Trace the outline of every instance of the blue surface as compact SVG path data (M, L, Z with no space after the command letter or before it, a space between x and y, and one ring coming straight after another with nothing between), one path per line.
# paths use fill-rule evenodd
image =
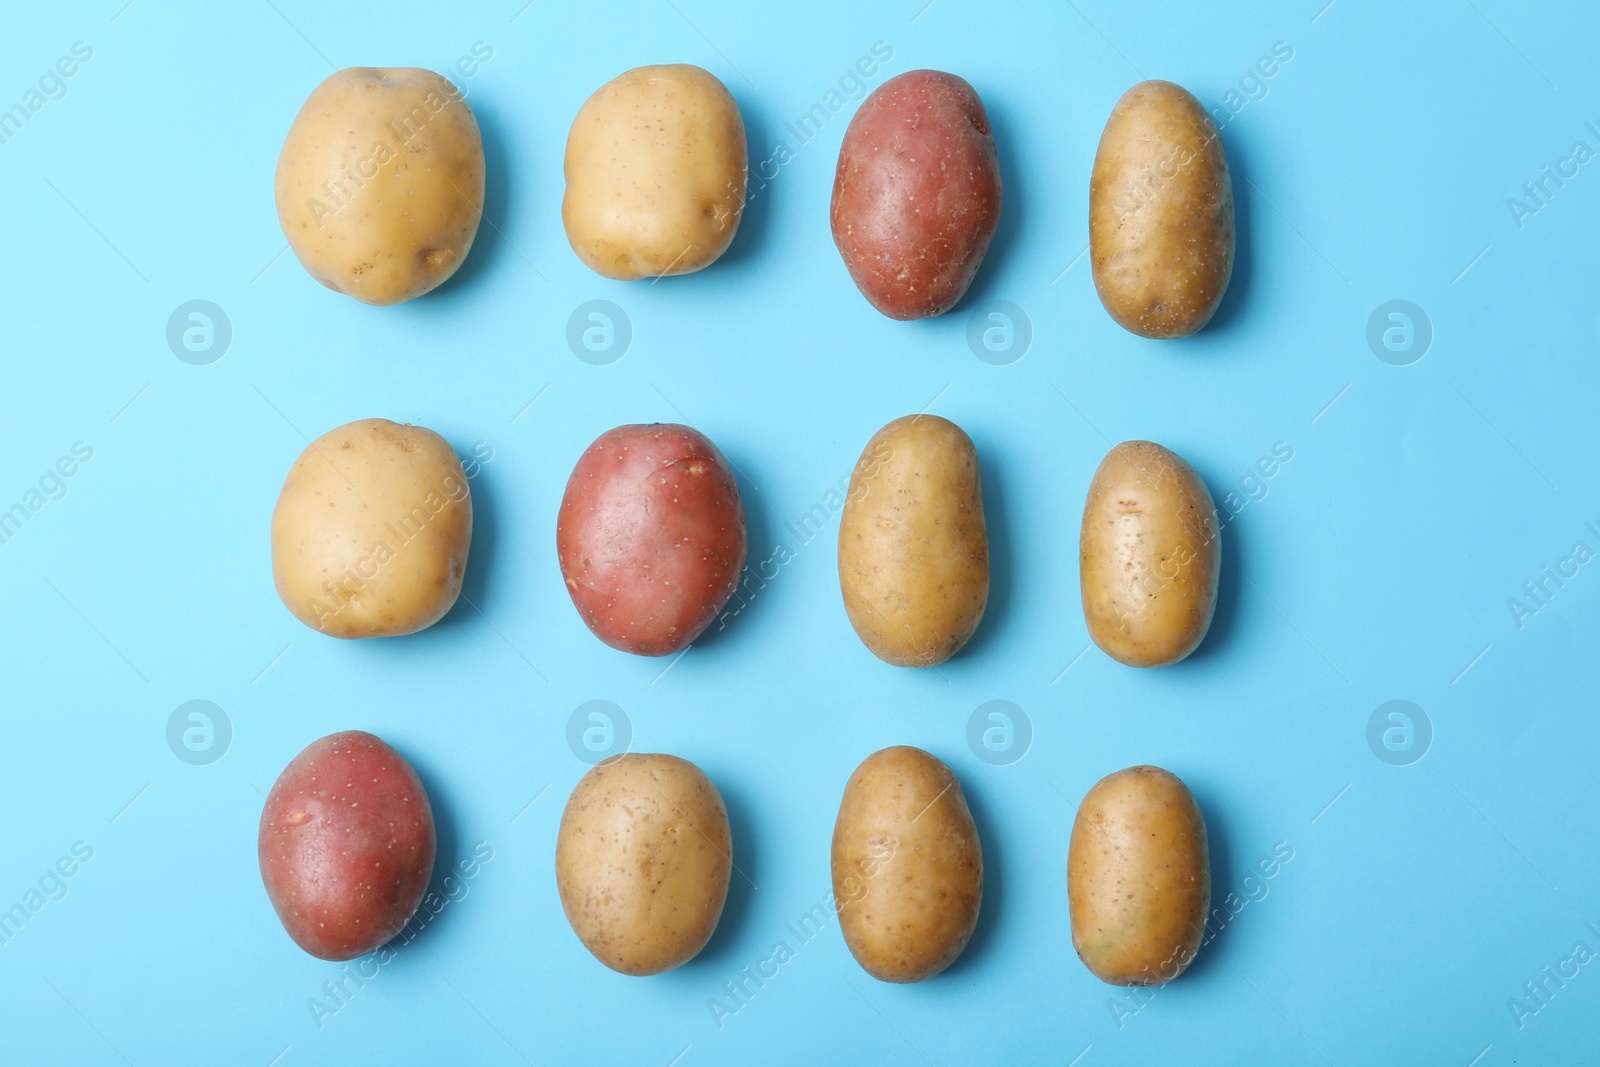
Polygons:
M1588 162L1519 220L1507 201L1585 144L1600 152L1600 14L1582 2L1287 3L834 3L777 9L713 0L345 5L104 0L9 10L0 44L0 105L9 105L81 40L94 50L0 149L7 384L0 440L0 507L22 501L61 456L92 448L0 549L6 679L0 763L0 906L40 904L0 948L0 1063L861 1063L1580 1063L1600 1063L1600 964L1567 962L1579 942L1600 953L1596 692L1600 564L1586 564L1519 620L1508 602L1584 543L1600 552L1600 478L1593 459L1600 163ZM272 171L288 122L334 65L452 66L483 41L494 53L464 84L486 136L489 224L456 280L412 305L372 309L321 288L286 254L272 203ZM310 435L370 415L421 423L481 458L467 605L415 638L346 644L307 631L278 602L269 574L268 519L283 477ZM739 614L671 665L613 652L582 627L557 574L553 524L563 483L585 444L613 424L688 421L715 440L741 472L755 564L782 542L791 556ZM983 95L1000 145L1006 199L999 237L969 298L943 319L906 325L879 317L854 290L827 232L831 173L854 100L803 145L788 130L880 41L894 56L869 82L922 66L958 71ZM720 929L700 959L648 981L614 975L588 956L563 920L551 867L560 807L587 765L567 745L569 717L591 699L623 708L637 748L692 758L719 784L731 811L739 869ZM441 822L438 916L386 966L333 1002L322 988L344 972L293 947L260 888L254 841L264 790L305 743L348 727L376 731L415 762ZM770 159L733 249L710 270L653 285L607 282L580 266L559 225L563 138L582 99L628 66L694 61L725 80L744 111L754 165ZM960 423L980 448L995 567L990 612L969 648L938 671L895 670L868 655L841 610L827 497L883 422L925 408ZM1221 115L1239 205L1239 267L1217 322L1191 341L1146 342L1117 328L1095 299L1085 248L1088 174L1102 124L1120 93L1143 76L1178 80ZM834 926L804 944L786 926L828 899L828 846L842 784L862 756L896 742L929 748L961 776L980 826L988 872L979 932L955 968L917 987L883 986L855 966ZM1071 950L1063 870L1075 803L1102 774L1145 761L1191 783L1208 818L1218 905L1239 909L1182 979L1141 1001L1092 978ZM1170 670L1132 671L1089 647L1078 601L1076 535L1088 479L1110 443L1144 436L1186 455L1229 510L1220 613L1200 653ZM620 305L633 329L625 357L597 367L568 349L567 319L590 299ZM221 306L233 332L223 359L194 366L168 348L168 317L196 298ZM213 701L232 728L222 758L196 766L168 747L168 719L188 700ZM968 719L988 700L1013 701L1032 727L1031 749L1002 766L968 746ZM968 321L998 299L1025 310L1032 347L1010 366L975 358ZM1368 318L1391 299L1420 306L1433 335L1421 360L1372 349ZM737 1004L725 992L782 940L794 955ZM1412 748L1399 721L1368 722L1390 700L1414 702ZM1294 51L1269 80L1248 77L1278 41ZM1294 855L1270 880L1246 879L1282 842ZM789 526L821 503L827 527L805 542ZM1294 457L1264 481L1250 471L1281 442ZM482 842L494 858L444 884Z

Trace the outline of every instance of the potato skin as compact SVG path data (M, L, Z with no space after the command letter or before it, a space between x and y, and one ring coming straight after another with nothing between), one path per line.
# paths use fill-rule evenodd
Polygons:
M897 666L934 666L952 657L977 629L986 607L989 584L989 558L978 457L971 439L953 422L925 414L899 418L886 425L869 441L855 468L841 519L838 554L841 590L849 620L866 647L882 660Z
M1234 201L1229 167L1219 131L1201 104L1183 88L1166 81L1145 81L1130 88L1116 104L1101 137L1090 184L1090 239L1092 271L1097 291L1108 313L1124 328L1143 337L1166 339L1186 337L1205 327L1221 302L1231 276L1235 247Z
M747 530L738 485L729 464L710 439L690 427L672 424L622 425L602 435L584 452L569 478L558 516L557 547L562 574L576 608L595 635L612 647L643 656L668 656L687 646L714 620L737 586L747 554Z
M383 740L363 731L345 731L315 740L291 761L274 784L263 807L258 836L258 859L267 895L290 937L306 952L325 960L350 960L378 948L398 934L424 897L436 857L436 831L428 797L412 766Z
M1072 936L1075 949L1089 970L1103 981L1117 985L1160 985L1175 978L1189 965L1203 942L1212 887L1205 821L1191 792L1178 777L1158 767L1136 766L1106 776L1091 789L1079 806L1071 836L1067 875Z
M865 100L846 129L837 166L830 215L833 238L857 287L876 310L894 319L907 320L939 315L953 307L969 288L996 234L1002 207L1003 192L997 152L987 114L973 86L954 74L918 69L889 79Z
M474 114L457 88L441 75L419 68L357 68L338 71L315 89L300 110L286 138L277 166L275 192L279 220L286 238L305 269L323 285L371 305L392 305L418 297L446 281L465 261L477 232L484 202L485 164L481 135Z
M959 782L946 765L923 749L898 745L872 754L857 767L845 787L832 841L831 871L841 931L849 950L865 971L883 982L918 982L944 970L962 953L975 928L982 900L983 866L981 843Z
M747 150L744 124L736 102L721 81L697 65L649 65L629 70L598 89L580 109L569 132L564 165L566 184L562 212L567 238L580 259L601 276L623 280L685 274L703 269L720 257L733 241L742 215L747 183Z
M1117 444L1104 458L1091 481L1085 505L1080 542L1080 581L1085 622L1092 640L1108 655L1126 665L1138 667L1164 666L1186 658L1204 639L1215 610L1221 555L1220 532L1212 499L1203 481L1181 457L1159 445L1143 440Z
M328 635L346 639L405 635L424 629L441 619L456 602L465 571L472 533L472 509L468 482L458 459L445 439L427 428L366 418L329 431L307 447L289 471L272 517L271 539L274 580L281 600L301 622Z
M696 956L713 935L725 903L733 865L731 832L723 800L712 781L694 764L671 755L629 753L605 761L590 770L573 790L562 816L556 847L556 872L559 895L569 924L587 949L604 965L629 976L653 975L679 966Z

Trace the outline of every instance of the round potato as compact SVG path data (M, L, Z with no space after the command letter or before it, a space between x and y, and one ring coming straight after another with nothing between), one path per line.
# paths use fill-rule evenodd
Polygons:
M568 136L564 166L566 185L562 211L567 237L580 260L604 277L626 280L692 273L712 264L728 248L738 228L746 195L747 155L744 122L735 101L721 81L699 66L679 64L644 66L627 71L598 89L579 110Z
M1163 666L1183 660L1202 642L1215 610L1221 555L1220 532L1212 499L1203 481L1179 455L1148 441L1129 441L1115 446L1104 458L1091 481L1084 510L1080 542L1080 583L1085 621L1091 638L1104 652L1125 665L1140 667Z
M611 647L644 656L672 655L690 644L712 622L734 592L745 564L748 538L739 488L728 462L710 440L692 428L671 424L620 426L602 435L584 452L568 481L557 522L557 550L563 578L576 608L594 634Z
M393 748L368 732L348 731L319 738L294 758L272 786L263 809L258 832L258 860L267 895L290 937L305 951L325 960L350 960L380 947L400 932L423 898L436 860L436 831L429 800L415 771Z
M279 221L291 248L310 275L327 287L372 305L392 305L420 296L446 281L463 263L475 239L484 203L485 161L478 123L460 91L446 78L422 68L355 68L340 70L320 84L303 105L288 134L279 159L275 185Z
M872 754L857 767L845 787L832 841L831 872L841 931L849 950L864 970L881 981L900 983L920 981L943 971L959 956L971 938L979 915L983 885L983 856L977 830L958 780L946 765L922 749L899 745Z
M1107 984L1157 986L1174 979L1189 965L1203 942L1212 887L1205 822L1195 799L1183 782L1166 770L1150 766L1137 766L1106 776L1092 788L1080 804L1071 834L1067 876L1073 946L1089 970Z
M868 97L851 120L842 141L829 213L834 241L856 286L877 310L894 319L907 320L940 315L960 301L980 267L998 228L1003 196L998 156L986 112L973 86L954 74L918 69L891 78Z
M971 440L957 425L937 416L923 414L895 419L873 436L856 464L841 519L838 558L841 589L848 617L858 636L874 655L896 666L935 666L954 655L978 628L988 600L989 556L977 453Z
M1166 81L1145 81L1129 89L1115 105L1099 143L1090 184L1090 240L1092 271L1099 297L1112 318L1127 330L1144 337L1167 339L1189 336L1204 327L1221 303L1231 275L1235 248L1234 200L1228 164L1218 129L1201 104L1184 88Z
M712 936L723 910L733 868L731 830L723 801L712 781L694 764L671 755L630 753L606 760L589 771L573 790L562 816L556 845L556 871L559 895L569 924L585 947L603 964L621 973L638 976L656 974L682 965L698 954Z
M410 634L436 623L455 603L464 576L472 532L472 507L466 475L447 441L429 429L368 418L329 431L306 448L289 471L271 521L273 577L282 602L303 623L330 636L349 639Z

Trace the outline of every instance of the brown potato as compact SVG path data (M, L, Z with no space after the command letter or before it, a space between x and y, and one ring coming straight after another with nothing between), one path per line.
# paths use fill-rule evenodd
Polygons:
M1084 510L1080 542L1080 582L1085 623L1095 644L1119 662L1136 667L1164 666L1184 659L1203 641L1215 611L1222 548L1214 505L1205 484L1183 458L1147 440L1118 444L1104 458L1091 481Z
M986 607L989 587L989 555L978 459L972 440L954 423L927 414L897 418L874 435L855 466L841 520L838 555L841 590L850 623L867 648L884 661L899 666L934 666L952 657L977 629Z
M1070 840L1067 877L1072 938L1075 949L1089 970L1106 983L1121 985L1160 985L1178 976L1189 965L1202 944L1212 887L1205 821L1191 792L1175 775L1154 766L1136 766L1107 776L1090 789L1078 808Z
M944 970L962 953L975 929L982 899L983 867L981 844L960 783L946 765L923 749L898 745L872 754L857 767L845 787L832 840L831 864L834 898L846 946L864 970L881 981L900 983L921 981Z
M1200 103L1182 87L1166 81L1145 81L1129 89L1115 105L1099 143L1090 183L1090 240L1093 277L1100 298L1111 317L1126 329L1143 337L1170 339L1188 336L1205 326L1220 304L1232 273L1235 246L1234 200L1228 164L1218 129Z
M258 834L258 859L266 893L290 937L308 953L326 960L349 960L378 948L398 934L424 897L436 856L436 833L430 804L419 778L408 762L381 739L362 731L348 731L319 738L293 759L274 784L263 808Z
M713 935L724 906L733 866L731 832L725 806L713 782L695 765L672 755L630 753L606 760L589 771L573 790L562 816L556 846L556 873L560 899L569 923L586 948L604 965L627 975L651 975L679 966L697 955Z
M906 320L940 315L960 301L978 271L998 228L1003 196L998 157L988 118L976 91L961 77L940 71L916 70L891 78L869 96L852 119L842 141L831 202L831 224L834 240L857 287L875 308L891 318Z
M576 608L594 634L611 647L647 657L673 654L690 644L716 617L737 586L747 555L747 529L737 481L725 457L708 438L690 427L672 424L637 424L618 427L600 436L583 454L569 478L557 521L557 550L563 578Z

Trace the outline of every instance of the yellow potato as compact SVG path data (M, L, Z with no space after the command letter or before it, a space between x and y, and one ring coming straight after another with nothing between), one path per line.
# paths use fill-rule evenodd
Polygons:
M724 906L733 864L730 826L721 796L709 778L694 764L669 754L626 754L603 762L588 772L572 792L561 819L556 848L556 871L559 894L567 919L582 943L601 963L625 975L653 975L681 965L697 955L713 935Z
M691 273L712 264L731 244L742 214L747 182L747 149L741 113L725 86L709 72L691 64L644 66L627 71L598 89L579 110L568 136L564 166L566 185L562 211L567 237L578 257L604 277L625 280Z
M410 634L430 626L444 616L455 603L465 571L472 532L472 507L466 475L448 443L431 429L368 418L329 431L306 448L288 473L271 521L272 570L279 595L290 611L306 625L337 638L362 638Z
M1205 484L1183 458L1150 441L1128 441L1111 449L1091 480L1084 511L1080 543L1080 582L1085 623L1095 644L1119 662L1136 667L1164 666L1184 659L1202 642L1214 614L1220 567L1221 545L1214 505Z
M920 415L895 419L872 437L855 466L841 520L838 555L841 590L851 624L867 648L884 661L899 666L932 666L944 662L963 646L979 625L989 596L989 556L978 459L973 442L958 426L938 416Z
M1153 766L1136 766L1106 776L1087 793L1078 810L1070 839L1067 877L1072 938L1077 953L1092 973L1109 984L1157 986L1175 978L1190 964L1202 943L1212 889L1205 822L1195 799L1183 782L1169 772Z
M1145 81L1128 90L1115 106L1100 140L1090 183L1090 236L1092 273L1101 300L1112 318L1132 333L1151 338L1180 338L1205 327L1221 302L1231 275L1235 246L1234 204L1230 174L1219 131L1201 104L1183 88L1166 81Z
M323 285L368 304L393 305L420 296L446 281L465 260L477 232L484 201L485 163L480 131L470 107L452 82L431 71L414 68L350 68L336 72L315 89L296 117L283 146L276 173L276 202L282 231L305 269Z
M921 981L944 970L959 956L971 938L979 915L983 885L983 857L977 831L958 780L944 763L921 749L899 745L872 754L857 767L845 787L832 841L831 870L841 931L851 953L864 970L881 981L901 983Z

